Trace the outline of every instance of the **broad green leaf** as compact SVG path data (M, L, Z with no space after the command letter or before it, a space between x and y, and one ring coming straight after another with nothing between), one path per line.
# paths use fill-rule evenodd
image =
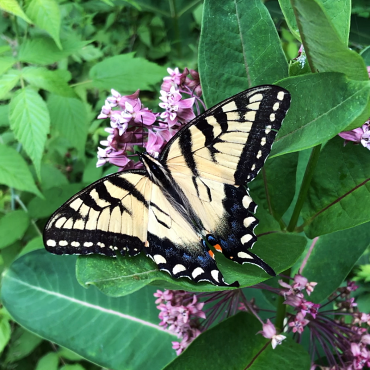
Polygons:
M10 245L16 241L21 239L28 227L30 221L27 213L22 210L17 210L8 213L0 219L0 250Z
M302 215L304 219L304 229L309 238L353 227L361 224L370 221L370 214L368 210L370 206L370 152L361 145L354 145L350 143L343 147L343 138L337 137L328 142L322 150L312 179L307 198L302 210Z
M42 339L39 337L21 327L17 327L15 331L12 336L8 351L5 360L5 364L10 364L15 362L27 356L41 343Z
M65 365L60 368L60 370L85 370L85 369L82 365L78 364L68 364L70 365Z
M28 210L31 217L36 219L41 218L49 217L54 212L66 201L72 196L80 190L81 190L82 184L76 184L62 185L49 189L44 192L44 199L39 198L41 197L33 198L28 204Z
M198 283L190 282L187 278L172 279L168 273L159 270L153 261L144 255L133 257L121 257L113 258L94 255L96 256L82 256L78 258L77 267L77 279L83 286L94 285L105 294L116 297L126 295L137 290L150 283L163 288L191 291L214 291L225 290L225 287L218 287L205 282ZM276 232L260 236L253 249L255 253L274 268L277 274L292 266L302 253L306 244L306 238L297 235ZM264 271L256 266L248 264L240 265L224 258L221 254L217 254L216 259L218 266L223 273L226 281L232 283L237 280L241 287L254 285L270 277Z
M273 83L288 76L288 65L276 29L267 9L260 0L240 1L218 1L206 0L204 4L203 19L199 51L199 67L203 92L207 99L207 106L210 107L223 100L241 91L254 86L269 83Z
M56 256L42 250L32 252L17 259L3 275L1 295L3 303L14 319L24 327L46 339L70 349L87 359L103 367L114 369L161 369L176 356L170 342L178 338L159 327L158 311L153 294L157 289L148 287L124 298L112 298L104 295L94 288L85 289L78 284L75 278L75 256Z
M60 50L51 38L43 36L37 36L27 40L21 44L18 57L20 61L30 63L42 65L49 65L59 61L77 52L86 45L89 41L80 41L72 37L67 39L61 40L62 50Z
M57 353L58 355L58 356L71 361L79 361L83 359L81 356L70 350L66 348L62 347L60 347Z
M73 89L69 87L65 80L61 77L59 71L51 71L43 67L27 67L22 70L21 75L27 82L34 86L62 96L69 97L77 97Z
M264 202L258 206L263 206L272 215L277 219L281 218L290 205L294 197L295 189L296 170L298 161L298 152L274 158L268 160L260 173L254 181L249 184L252 195L257 194L259 199Z
M19 4L16 0L0 0L0 8L9 13L11 13L25 20L26 22L31 23L33 22L26 16Z
M21 89L13 96L9 106L9 116L11 129L14 131L15 136L23 146L25 150L31 159L35 167L37 175L40 179L41 160L43 153L47 135L49 131L50 121L49 113L45 102L37 92L28 86L27 88Z
M62 49L62 45L59 37L60 33L60 29L61 19L59 7L57 2L53 0L31 0L28 4L26 11L27 16L31 19L34 24L43 30L45 30L52 37L59 49Z
M310 297L311 301L318 303L322 301L335 291L346 278L360 257L370 244L370 224L366 223L356 227L321 236L318 239L308 259L303 271L303 275L310 281L314 281L318 283Z
M4 349L5 347L8 343L10 339L11 335L11 329L10 325L9 320L8 318L2 315L1 314L0 321L0 354Z
M84 152L87 134L87 113L86 108L83 102L76 98L70 98L57 95L51 94L47 102L52 123L57 129L62 137L68 139L72 146L78 149L81 156Z
M25 161L21 155L14 149L10 147L0 144L0 184L6 185L13 188L26 191L31 192L41 197L43 197L36 186L30 171Z
M7 94L16 86L19 80L19 75L18 71L11 69L5 74L0 77L0 100L6 98L7 98Z
M318 0L291 0L297 17L297 22L303 42L308 61L313 71L324 72L340 72L346 74L348 78L355 80L369 80L364 61L355 51L349 49L346 42L342 41L343 33L341 36L328 17L327 13ZM348 0L344 3L344 9L348 8ZM341 7L341 2L336 6ZM348 15L346 9L344 13Z
M40 359L37 363L36 369L34 370L56 370L58 369L59 359L58 355L54 352L50 352L48 353L42 357Z
M165 68L142 58L134 58L134 53L130 53L107 58L92 67L89 74L93 81L93 85L98 88L109 90L113 88L121 92L128 92L132 93L138 89L145 90L154 90L153 85L158 83L166 76L166 72Z
M362 114L369 101L370 91L370 81L358 81L348 80L343 74L335 73L320 73L291 77L278 82L279 86L286 88L292 95L291 106L280 130L273 146L271 156L306 149L326 141L330 139L347 127Z
M333 26L336 30L342 42L347 45L348 41L350 25L351 5L351 1L347 0L336 2L328 0L320 0L320 4L325 11L329 19ZM297 39L297 40L301 41L301 39L293 9L290 0L279 0L280 6L290 30Z
M193 341L183 354L170 363L164 370L202 369L233 370L247 369L254 370L276 369L293 370L310 370L311 362L309 355L303 347L290 338L285 339L280 346L273 349L269 340L256 333L262 330L262 325L256 318L246 312L241 312L236 315L224 321L203 333Z
M15 64L16 60L13 57L3 56L1 57L0 58L0 75L2 75ZM1 0L0 0L0 4L1 4Z
M9 125L9 119L8 115L9 108L8 110L8 105L0 105L0 127L8 127Z

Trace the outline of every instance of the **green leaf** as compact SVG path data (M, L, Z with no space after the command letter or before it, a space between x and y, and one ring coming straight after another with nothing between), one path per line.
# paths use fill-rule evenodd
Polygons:
M60 50L51 38L43 36L37 36L27 40L21 44L18 57L20 61L30 63L42 65L49 65L59 61L81 50L89 41L80 41L72 37L64 40L61 40L62 50Z
M9 107L9 116L11 129L14 131L15 136L23 146L25 150L31 159L35 167L37 175L40 179L41 162L47 135L49 131L50 121L49 113L46 104L39 94L31 88L29 87L18 90L11 100Z
M57 354L53 352L50 352L48 353L42 357L40 359L37 363L36 370L58 370L59 358Z
M241 91L256 85L272 83L288 76L288 65L274 24L267 9L260 0L240 1L219 1L205 0L203 14L203 22L199 50L199 67L203 92L207 99L206 102L209 107Z
M65 80L63 79L58 71L51 71L45 68L41 67L27 67L22 70L21 74L24 79L29 83L34 86L62 96L69 97L77 97L73 89L69 87Z
M35 184L32 176L27 164L20 154L14 149L10 147L0 144L0 183L16 189L30 192L42 197L42 196Z
M12 336L11 342L5 360L5 364L10 364L15 362L27 356L41 343L42 340L43 339L26 330L21 327L17 327L15 331Z
M53 188L49 189L44 192L44 199L38 198L34 198L29 202L28 206L28 210L31 217L36 219L48 217L67 200L81 189L82 185L80 184L72 184L68 185L63 185Z
M261 323L256 318L246 312L241 312L236 315L226 320L198 336L183 353L167 366L163 370L205 369L214 368L218 370L237 370L241 369L262 370L266 369L303 370L309 370L311 365L310 357L303 347L290 338L285 339L280 346L273 349L269 340L256 333L262 329Z
M50 189L54 187L60 187L66 185L68 185L68 181L64 174L57 168L52 165L53 164L47 163L49 164L42 164L41 169L41 177L42 181L41 186L43 191Z
M271 156L306 149L317 145L330 139L350 125L356 118L362 114L369 101L370 89L370 82L348 80L343 74L333 73L320 73L287 78L278 82L279 86L286 88L292 95L291 106L273 146Z
M11 69L5 74L0 77L0 100L6 98L7 98L7 94L16 86L19 80L19 75L18 71Z
M93 85L98 88L109 90L113 88L121 92L128 92L132 93L138 89L154 91L153 85L158 83L166 76L166 72L165 68L142 58L134 58L134 53L130 53L107 58L92 67L89 74L90 78L93 79Z
M72 146L78 149L81 155L84 153L87 134L87 114L85 106L83 102L76 98L70 98L57 95L51 94L47 102L50 114L51 120L54 126L59 132L61 136L69 140Z
M293 199L295 191L295 185L296 171L298 160L298 152L274 158L268 160L260 173L255 180L248 185L250 188L253 199L253 194L257 194L259 199L264 202L258 205L263 207L278 220L281 218L290 205Z
M72 350L87 359L103 367L115 369L160 369L175 357L175 353L171 348L171 341L176 340L177 337L163 330L159 325L158 312L153 295L155 288L147 287L125 298L111 298L102 294L95 288L85 289L78 284L75 278L75 256L56 256L43 250L32 252L17 259L3 275L1 295L3 303L15 320L26 328L49 340Z
M318 283L309 299L317 303L321 302L336 290L346 278L358 260L370 244L370 224L366 223L353 228L325 235L319 237L308 259L303 271L303 275L310 281L314 281Z
M332 22L332 26L336 29L339 37L343 43L347 45L349 33L350 25L351 6L351 2L348 0L337 2L325 0L321 0L320 4L325 11L327 15L329 20ZM292 6L290 0L279 0L280 6L290 30L297 39L297 40L301 41L301 36L300 36L296 20Z
M96 167L97 162L96 158L93 158L88 161L83 173L83 175L82 182L86 184L90 184L94 182L102 177L102 172L103 168L101 167Z
M57 2L53 0L31 0L28 4L26 11L27 16L30 18L35 25L49 33L55 42L59 49L62 49L62 45L59 38L60 31L61 17L59 7Z
M0 127L8 127L9 125L9 119L8 115L9 108L8 110L8 105L0 105Z
M8 213L0 219L0 250L10 245L16 241L21 239L28 227L30 221L27 213L21 210L16 210L18 211L13 211Z
M78 364L74 364L70 365L65 365L60 368L60 370L85 370L85 369L82 365Z
M194 283L185 278L179 279L172 279L168 273L159 270L154 262L144 255L133 257L120 257L115 258L93 255L79 257L77 263L77 279L83 286L94 285L107 295L117 297L132 293L151 283L166 289L172 289L204 292L225 290L225 287L218 287L208 283ZM253 249L255 253L274 268L277 273L285 270L294 264L303 251L306 244L306 239L298 235L275 232L260 236ZM267 279L268 275L261 269L250 264L240 265L225 258L221 254L217 254L216 259L218 266L223 273L227 282L231 283L238 280L242 287L254 285Z
M362 58L355 51L348 49L347 42L342 41L343 33L340 36L329 18L326 11L317 0L291 0L297 17L297 21L307 57L312 70L322 72L338 72L345 73L348 78L355 80L367 80L369 79L365 64ZM345 9L348 8L348 1L344 3ZM342 1L336 5L342 8ZM347 11L344 12L348 16ZM347 25L349 20L347 18Z
M3 56L1 57L0 58L0 75L2 75L16 63L16 60L12 57ZM0 0L0 4L1 4L1 0Z
M328 142L322 150L312 179L307 198L302 210L302 215L305 221L303 226L306 233L310 238L321 235L353 227L361 224L370 221L370 214L368 210L370 206L370 152L361 145L348 144L344 147L342 138L336 137Z
M2 315L1 314L0 321L0 354L4 349L5 347L8 343L10 339L11 335L11 329L8 318Z
M57 353L58 355L58 356L71 361L79 361L83 359L81 356L70 350L66 348L62 347L60 347Z
M366 65L369 66L370 66L370 46L367 47L363 50L362 50L360 54L362 58L363 58Z
M31 252L38 249L43 249L44 247L43 243L42 236L39 236L34 238L30 241L29 241L19 254L18 257Z
M0 8L9 13L11 13L25 20L26 22L31 23L33 22L26 16L26 15L16 0L0 0Z

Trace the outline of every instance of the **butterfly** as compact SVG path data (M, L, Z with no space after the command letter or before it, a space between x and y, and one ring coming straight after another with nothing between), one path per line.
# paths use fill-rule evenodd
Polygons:
M168 142L157 158L145 153L138 155L145 168L119 172L100 179L73 196L52 215L44 229L44 243L47 250L55 254L101 254L114 257L118 254L133 256L143 252L157 264L160 270L166 271L174 278L186 277L195 282L206 281L218 286L239 286L238 282L227 284L215 261L214 251L220 252L227 258L240 264L249 263L259 266L269 274L275 276L274 270L250 250L257 239L254 233L258 221L254 215L257 206L250 196L246 185L256 177L270 153L273 142L290 105L290 93L279 86L263 85L246 90L218 104L205 112L180 129L176 135Z

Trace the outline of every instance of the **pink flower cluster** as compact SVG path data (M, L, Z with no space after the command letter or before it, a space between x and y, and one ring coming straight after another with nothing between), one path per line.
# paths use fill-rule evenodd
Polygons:
M201 334L199 318L206 318L205 314L202 310L205 303L198 302L198 297L194 294L180 290L166 290L163 292L158 289L154 296L158 298L155 302L158 306L156 307L161 311L158 317L162 320L159 325L163 326L167 330L182 339L181 342L172 342L173 347L176 351L177 355L181 354L195 338Z
M135 147L140 147L156 158L164 146L182 126L192 120L195 116L193 109L194 104L199 114L199 102L204 106L200 98L201 92L198 72L185 68L184 72L180 73L178 68L172 69L168 68L169 76L164 78L160 93L160 107L166 111L160 113L155 113L143 106L139 97L139 90L130 95L123 96L115 90L111 90L112 96L107 98L97 119L110 119L110 127L105 129L110 135L99 143L107 148L98 148L98 158L97 167L110 163L117 166L122 170L142 167L141 163L136 161ZM184 100L183 94L192 96ZM193 79L188 78L189 72Z

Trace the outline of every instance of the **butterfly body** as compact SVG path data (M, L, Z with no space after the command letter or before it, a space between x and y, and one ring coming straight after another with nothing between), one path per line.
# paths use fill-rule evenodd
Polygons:
M194 281L208 281L219 286L238 286L237 282L230 285L226 283L214 260L214 250L222 253L226 257L238 263L251 263L259 266L271 275L275 274L271 267L250 251L257 238L253 231L258 222L254 215L257 206L251 198L245 185L254 179L270 152L273 141L290 104L290 94L282 88L266 85L247 90L213 107L182 128L170 141L159 156L155 158L146 153L139 155L145 169L120 172L101 179L74 196L53 214L45 228L44 241L47 250L56 254L85 254L98 253L114 257L117 253L132 256L144 251L162 269L175 278L186 277Z

